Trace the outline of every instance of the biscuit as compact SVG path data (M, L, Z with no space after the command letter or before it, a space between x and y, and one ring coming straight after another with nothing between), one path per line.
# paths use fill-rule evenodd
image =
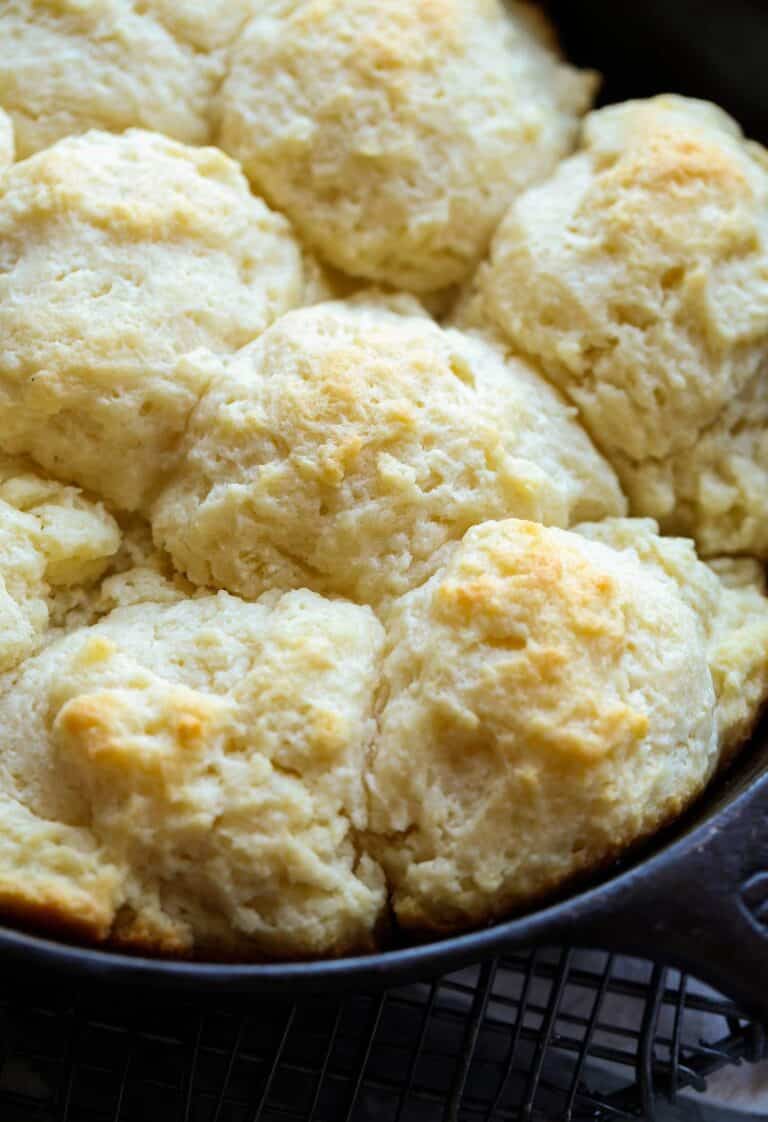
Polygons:
M297 0L267 5L239 36L219 99L219 145L239 159L259 192L290 217L303 237L325 260L347 273L418 291L441 288L461 280L481 255L509 200L524 186L547 174L575 140L577 118L590 106L595 78L561 62L544 21L526 4L503 5L499 0L320 0Z
M120 533L116 523L100 504L85 498L77 489L46 480L29 469L28 464L0 456L0 671L7 671L18 665L44 643L50 620L58 616L60 599L66 599L70 586L86 587L100 576L119 547Z
M306 587L378 606L423 581L438 567L445 549L476 522L512 514L559 525L623 512L624 500L614 475L552 389L529 367L478 339L442 330L424 316L399 315L379 305L337 302L289 313L234 358L194 411L176 478L161 494L152 515L155 539L195 584L222 587L252 599L266 589Z
M740 471L741 441L736 432L742 418L751 425L755 398L765 398L765 389L748 389L768 361L768 157L763 149L744 140L734 122L713 105L668 96L606 108L586 118L583 150L562 163L553 177L516 198L494 237L490 263L477 278L488 316L516 347L535 359L577 406L593 438L621 470L638 512L662 517L666 529L701 534L709 552L756 548L757 538L749 526L755 507L740 512L741 482L728 477ZM685 467L691 452L706 474L710 463L736 495L721 527L715 527L718 480L697 497L695 480ZM753 440L746 459L759 457ZM742 404L723 414L735 397ZM654 493L648 502L642 496L647 486ZM679 488L680 516L675 515Z
M608 519L600 523L577 527L578 532L626 552L674 583L679 594L698 616L717 699L717 717L721 762L727 763L752 732L762 707L768 699L768 600L765 594L765 573L756 560L728 558L717 559L710 565L698 560L692 541L659 536L657 524L649 519Z
M0 845L0 886L6 885L5 907L28 908L30 867L36 877L38 848L51 845L42 823L58 823L59 869L64 872L46 906L64 926L77 923L84 895L95 917L88 934L150 950L292 957L370 948L386 902L382 873L361 850L356 835L368 825L362 772L375 729L373 702L383 630L369 610L302 591L248 605L223 593L172 604L120 608L96 625L62 637L1 682L0 721L4 730L4 752L0 762L0 821L25 815L33 820L27 850L5 863Z
M215 149L194 149L152 133L132 130L119 137L101 131L66 140L12 167L0 183L0 422L5 450L29 455L53 474L82 485L127 510L139 507L173 460L176 444L192 408L218 367L214 356L233 352L256 337L276 316L305 299L303 255L286 221L252 195L237 165Z
M149 128L194 145L209 142L211 96L223 75L226 61L224 50L246 18L251 5L245 0L149 0L87 0L5 0L0 11L0 103L11 113L16 127L19 158L25 157L63 138L95 128L118 132L132 126Z
M401 598L391 611L384 657L382 708L370 774L372 850L387 871L396 915L404 927L447 931L497 918L549 891L580 870L596 867L679 813L702 788L716 766L718 749L714 689L697 618L669 581L627 554L572 532L511 519L474 527L430 581Z

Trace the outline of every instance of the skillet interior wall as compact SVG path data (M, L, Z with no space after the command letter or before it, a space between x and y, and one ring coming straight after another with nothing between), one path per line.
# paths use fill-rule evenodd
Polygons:
M597 67L605 77L599 102L604 103L668 91L713 100L734 115L750 137L768 143L768 7L763 0L646 0L642 3L617 2L613 0L551 0L545 6L559 27L563 48L576 64Z

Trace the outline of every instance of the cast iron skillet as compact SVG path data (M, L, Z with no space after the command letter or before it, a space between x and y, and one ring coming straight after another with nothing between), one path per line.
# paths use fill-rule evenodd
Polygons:
M633 952L688 969L733 997L745 1010L768 1022L768 719L727 776L722 777L683 820L603 880L530 914L469 934L369 956L308 964L244 965L166 962L70 946L15 930L0 928L0 958L35 968L51 968L102 981L169 986L198 990L300 991L378 985L427 977L515 947L559 942ZM760 0L705 3L701 0L663 0L641 4L618 4L613 0L564 0L550 5L561 20L565 41L573 57L605 72L608 100L672 89L717 100L741 119L753 136L768 140L768 13Z

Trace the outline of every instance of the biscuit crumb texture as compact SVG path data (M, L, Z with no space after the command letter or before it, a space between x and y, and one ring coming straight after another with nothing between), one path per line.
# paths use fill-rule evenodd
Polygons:
M427 579L439 565L444 551L475 523L511 514L561 526L624 512L624 500L615 476L553 390L528 365L477 339L441 329L424 316L400 315L377 304L339 302L303 309L285 316L231 362L193 414L177 478L161 495L152 516L156 540L195 584L227 588L252 599L268 588L305 587L379 606Z
M95 128L118 132L134 126L155 130L190 144L206 144L211 138L210 117L211 99L225 71L226 49L253 7L245 0L91 0L5 0L0 11L0 104L13 116L20 159L63 138Z
M651 458L638 462L620 454L611 457L635 512L654 517L665 532L693 537L703 556L712 557L724 552L768 559L768 357L759 371L727 402L714 421L701 431L694 446L659 459Z
M180 954L193 949L257 956L327 955L371 947L386 904L383 877L373 860L361 851L356 835L368 826L362 774L375 727L372 705L383 629L369 610L302 591L248 605L224 593L174 604L122 607L96 625L59 638L4 682L0 703L5 748L0 767L0 820L30 824L26 846L14 846L12 835L0 845L0 880L23 913L46 912L62 926L86 927L92 938Z
M728 763L753 730L760 712L768 699L768 600L766 596L764 567L754 559L722 557L706 563L698 559L694 545L690 540L660 536L657 524L649 519L607 519L600 523L576 527L580 533L626 552L659 575L673 582L679 595L697 615L716 694L719 747L721 763Z
M219 99L219 144L240 160L256 188L289 216L307 242L329 263L351 274L423 292L459 282L484 252L494 228L510 199L525 185L546 175L575 141L578 117L588 109L596 85L594 75L577 71L560 60L547 25L526 3L506 6L496 0L350 0L343 4L319 0L267 4L239 36Z
M549 890L579 870L595 867L678 813L705 784L717 761L716 699L696 616L671 584L626 554L573 533L513 519L472 528L445 566L422 587L401 598L391 618L384 661L385 700L371 773L373 846L392 884L395 913L404 927L448 931L499 916Z
M531 188L514 202L495 235L490 261L477 278L486 314L515 346L535 359L576 405L595 440L616 466L631 498L633 512L658 518L666 532L693 534L707 554L737 552L766 554L768 513L765 425L768 366L768 155L758 145L745 141L735 123L714 105L676 97L663 97L604 108L585 119L582 151L562 163L548 182ZM476 300L465 300L464 316L477 314Z
M116 522L100 503L87 499L75 488L44 479L23 462L0 456L0 671L10 671L44 644L50 624L56 622L72 588L87 589L100 577L119 548L120 534Z
M141 517L120 515L118 520L119 546L109 559L98 579L58 589L50 620L56 630L69 631L94 624L117 608L143 604L148 612L158 605L174 603L205 593L192 585L176 570L167 554L155 547L148 524Z
M190 148L156 134L132 130L119 137L100 131L68 139L12 167L0 182L0 422L4 450L29 455L50 472L88 488L122 508L139 508L170 466L190 412L217 369L217 359L252 341L277 315L303 302L305 279L302 252L286 221L251 194L238 166L215 148Z

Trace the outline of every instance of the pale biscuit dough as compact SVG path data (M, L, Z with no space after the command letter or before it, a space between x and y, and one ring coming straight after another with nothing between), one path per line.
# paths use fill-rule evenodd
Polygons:
M396 916L404 926L447 931L488 920L551 890L577 871L597 866L678 813L702 789L717 763L716 699L697 617L683 601L673 583L628 555L574 533L513 519L474 527L440 572L396 603L390 619L384 665L383 707L370 775L372 848L388 873Z
M108 858L87 828L67 825L36 814L16 799L0 794L0 906L4 915L47 931L60 932L88 941L104 939L109 935L119 896L122 872Z
M624 485L634 512L656 518L665 532L694 536L701 554L711 556L723 552L749 554L768 560L768 360L762 369L726 403L716 420L700 432L694 446L659 459L652 458L636 462L618 453L611 457Z
M761 443L768 350L768 157L763 149L744 140L734 122L713 105L667 96L610 107L587 117L583 150L560 165L555 176L516 199L495 235L490 262L477 279L487 315L519 349L533 357L578 406L591 435L619 469L632 496L634 512L661 517L666 530L696 534L706 552L765 551L766 493L759 483L765 475L765 453Z
M302 591L248 605L223 593L175 604L120 608L94 627L61 638L0 683L0 721L4 729L4 750L0 765L0 823L21 821L27 849L7 841L0 848L0 898L23 915L34 914L145 949L179 953L197 951L290 957L339 953L372 946L385 907L382 872L361 851L356 835L368 825L362 773L375 729L372 709L383 630L369 610Z
M18 665L44 643L50 621L60 612L59 599L66 600L71 586L86 587L98 578L118 550L121 536L116 523L100 504L84 497L77 489L43 479L21 461L0 456L0 671L6 671Z
M755 560L730 558L718 559L709 564L700 561L691 540L659 536L657 523L649 519L607 519L600 523L578 526L578 531L593 539L627 552L674 583L681 597L698 616L717 699L717 716L721 762L727 763L750 734L762 707L768 699L768 600L765 595L765 572Z
M57 631L69 631L94 624L115 609L141 603L149 605L178 602L202 593L176 571L168 555L154 546L149 525L137 515L121 516L119 521L120 543L118 550L110 559L99 581L58 588L51 609L50 624Z
M195 584L222 587L252 599L268 588L308 587L377 606L423 581L439 566L444 550L474 523L511 514L564 526L579 520L623 513L624 501L614 475L550 387L530 367L477 339L441 329L424 316L403 316L380 305L362 302L319 305L286 315L232 361L193 414L177 478L160 497L153 514L154 536Z
M481 255L510 198L525 185L547 174L574 142L578 117L590 106L595 77L561 63L545 23L528 5L484 0L289 0L267 5L247 27L233 49L232 64L220 96L220 145L240 160L259 191L289 216L305 239L328 262L349 273L422 292L460 281Z
M176 444L192 408L218 367L215 355L233 352L256 337L276 316L306 299L303 255L285 220L252 195L237 165L215 149L194 149L155 134L132 130L120 137L98 131L64 141L12 167L0 182L0 421L4 449L29 454L54 475L81 484L126 509L139 507L173 460Z
M202 144L211 140L210 118L211 100L226 68L225 48L236 35L254 5L248 0L6 0L0 7L0 103L13 115L20 159L65 137L95 128L118 132L134 125L152 129L189 143Z

